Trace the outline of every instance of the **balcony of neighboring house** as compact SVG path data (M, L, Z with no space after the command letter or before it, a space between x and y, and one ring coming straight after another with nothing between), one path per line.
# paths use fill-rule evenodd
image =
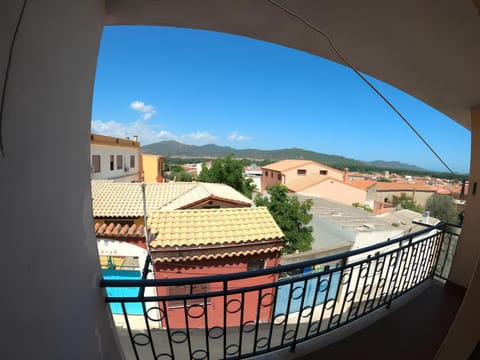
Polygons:
M118 334L127 359L237 359L258 356L262 358L319 358L330 355L343 359L353 357L376 359L433 358L451 323L463 298L463 292L444 285L450 269L460 233L460 227L443 223L404 236L364 248L313 260L270 268L227 275L206 276L177 279L146 279L150 259L146 260L142 280L104 280L101 285L111 291L115 289L129 292L127 296L107 296L106 300L115 314ZM238 286L239 282L248 278L251 286ZM399 347L398 338L409 342ZM142 311L130 311L134 305ZM170 291L182 287L182 292Z

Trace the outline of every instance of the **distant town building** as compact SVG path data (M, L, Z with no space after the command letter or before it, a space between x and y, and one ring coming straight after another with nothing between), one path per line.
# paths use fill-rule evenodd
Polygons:
M256 165L256 164L252 164L249 166L244 167L244 173L246 178L248 178L252 179L255 186L255 191L259 192L262 188L261 184L262 178L262 168Z
M100 179L110 179L119 182L131 182L140 180L140 144L137 137L132 140L113 137L95 134L91 134L90 147L90 165L91 179L95 180Z
M363 175L357 173L350 177L347 170L341 171L313 161L297 160L284 160L262 167L262 189L266 189L267 186L277 183L284 184L292 193L329 199L349 205L357 203L373 208L375 199L376 181L363 179ZM360 180L350 180L350 178L355 179Z
M423 207L425 206L427 201L433 194L437 192L437 188L422 182L417 183L413 182L378 182L376 188L376 196L375 201L387 203L393 203L394 197L400 197L402 193L411 198L419 205Z
M335 179L342 180L344 179L344 172L338 170L316 162L308 160L293 160L289 159L276 162L262 167L262 181L261 188L262 192L265 191L268 186L274 185L280 183L285 185L301 178L312 175L316 175L325 177L331 177Z

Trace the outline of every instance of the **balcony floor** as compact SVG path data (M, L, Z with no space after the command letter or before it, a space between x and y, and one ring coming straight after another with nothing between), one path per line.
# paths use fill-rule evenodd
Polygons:
M433 359L457 312L464 294L457 290L451 289L436 281L429 281L405 296L394 301L390 309L383 308L366 317L321 337L298 345L296 351L292 353L287 349L266 355L256 357L257 359L268 360L299 359L303 360L318 359L349 359L353 358L374 360L379 359L387 359L391 360L400 359ZM119 329L119 337L127 359L135 359L126 329ZM151 359L150 348L147 346L139 350L140 359ZM350 335L338 340L342 333ZM183 358L188 359L187 352ZM167 346L167 344L156 344L162 346Z
M312 343L299 346L295 358L303 360L316 359L351 359L355 358L360 359L433 359L455 316L462 301L464 294L460 291L449 288L437 282L432 282L431 286L427 287L424 291L408 302L395 309L395 305L390 309L391 313L353 334L341 340L323 348L312 351L306 347Z

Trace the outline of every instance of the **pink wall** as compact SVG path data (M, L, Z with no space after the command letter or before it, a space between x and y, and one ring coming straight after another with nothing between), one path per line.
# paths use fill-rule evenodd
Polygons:
M366 204L366 198L367 192L349 185L331 179L303 190L298 194L316 196L334 200L335 201L351 205L356 202L362 204Z
M282 172L285 176L285 180L287 183L295 180L302 177L314 174L315 175L319 175L321 170L327 171L326 176L329 176L339 180L343 180L343 173L324 166L320 166L314 163L312 163L300 167ZM304 169L306 170L306 175L297 175L297 170Z
M281 172L269 170L264 169L262 172L261 187L261 192L265 191L268 186L271 186L280 183L284 184L284 178L281 174ZM280 181L279 179L279 174L281 179Z
M242 256L228 259L210 260L196 262L194 261L182 264L174 263L155 263L155 278L159 279L231 274L246 271L248 261L265 260L266 268L279 265L279 253L276 254L266 254L247 256ZM226 297L228 313L224 311L224 296L210 297L207 307L207 321L203 315L203 308L199 306L190 307L189 313L193 316L198 316L198 318L188 317L188 327L193 328L204 328L206 320L209 328L216 326L223 326L226 315L226 323L228 327L240 326L241 312L235 310L240 309L241 294ZM258 291L245 293L243 305L243 323L256 321L257 315ZM167 315L170 328L185 328L185 310L184 306L171 307L167 307ZM276 282L277 276L261 276L229 282L229 289L244 287ZM269 320L274 304L260 308L259 321ZM223 283L210 283L208 292L222 291ZM262 292L263 301L266 305L273 297L265 294L273 293L273 289L268 288ZM167 295L167 287L158 287L157 292L159 296ZM164 311L164 306L160 302L159 307Z
M262 174L262 181L261 183L262 187L261 191L265 191L267 187L279 183L285 184L296 180L301 177L304 177L310 175L319 175L321 170L327 171L326 177L327 176L343 181L344 173L338 170L323 166L320 164L315 163L311 163L304 165L282 172L263 169ZM298 175L296 171L300 169L306 170L306 175ZM281 175L280 180L279 179L279 175Z

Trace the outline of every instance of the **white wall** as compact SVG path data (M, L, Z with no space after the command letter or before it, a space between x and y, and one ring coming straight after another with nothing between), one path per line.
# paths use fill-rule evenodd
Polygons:
M93 167L92 155L100 155L100 172L91 172L91 179L113 179L124 182L138 181L140 180L139 163L139 148L129 147L115 146L95 144L91 144L90 149L90 163ZM117 155L121 155L123 158L123 164L121 168L117 170ZM114 155L114 170L110 170L110 155ZM130 157L131 155L135 156L135 167L130 167Z
M15 44L6 92L2 129L6 156L0 159L0 217L2 226L1 271L1 359L122 359L109 309L104 300L104 291L100 286L101 275L93 227L90 182L90 135L91 103L98 49L104 22L104 2L97 0L44 0L28 1ZM0 1L0 84L3 85L6 64L11 42L23 0Z

